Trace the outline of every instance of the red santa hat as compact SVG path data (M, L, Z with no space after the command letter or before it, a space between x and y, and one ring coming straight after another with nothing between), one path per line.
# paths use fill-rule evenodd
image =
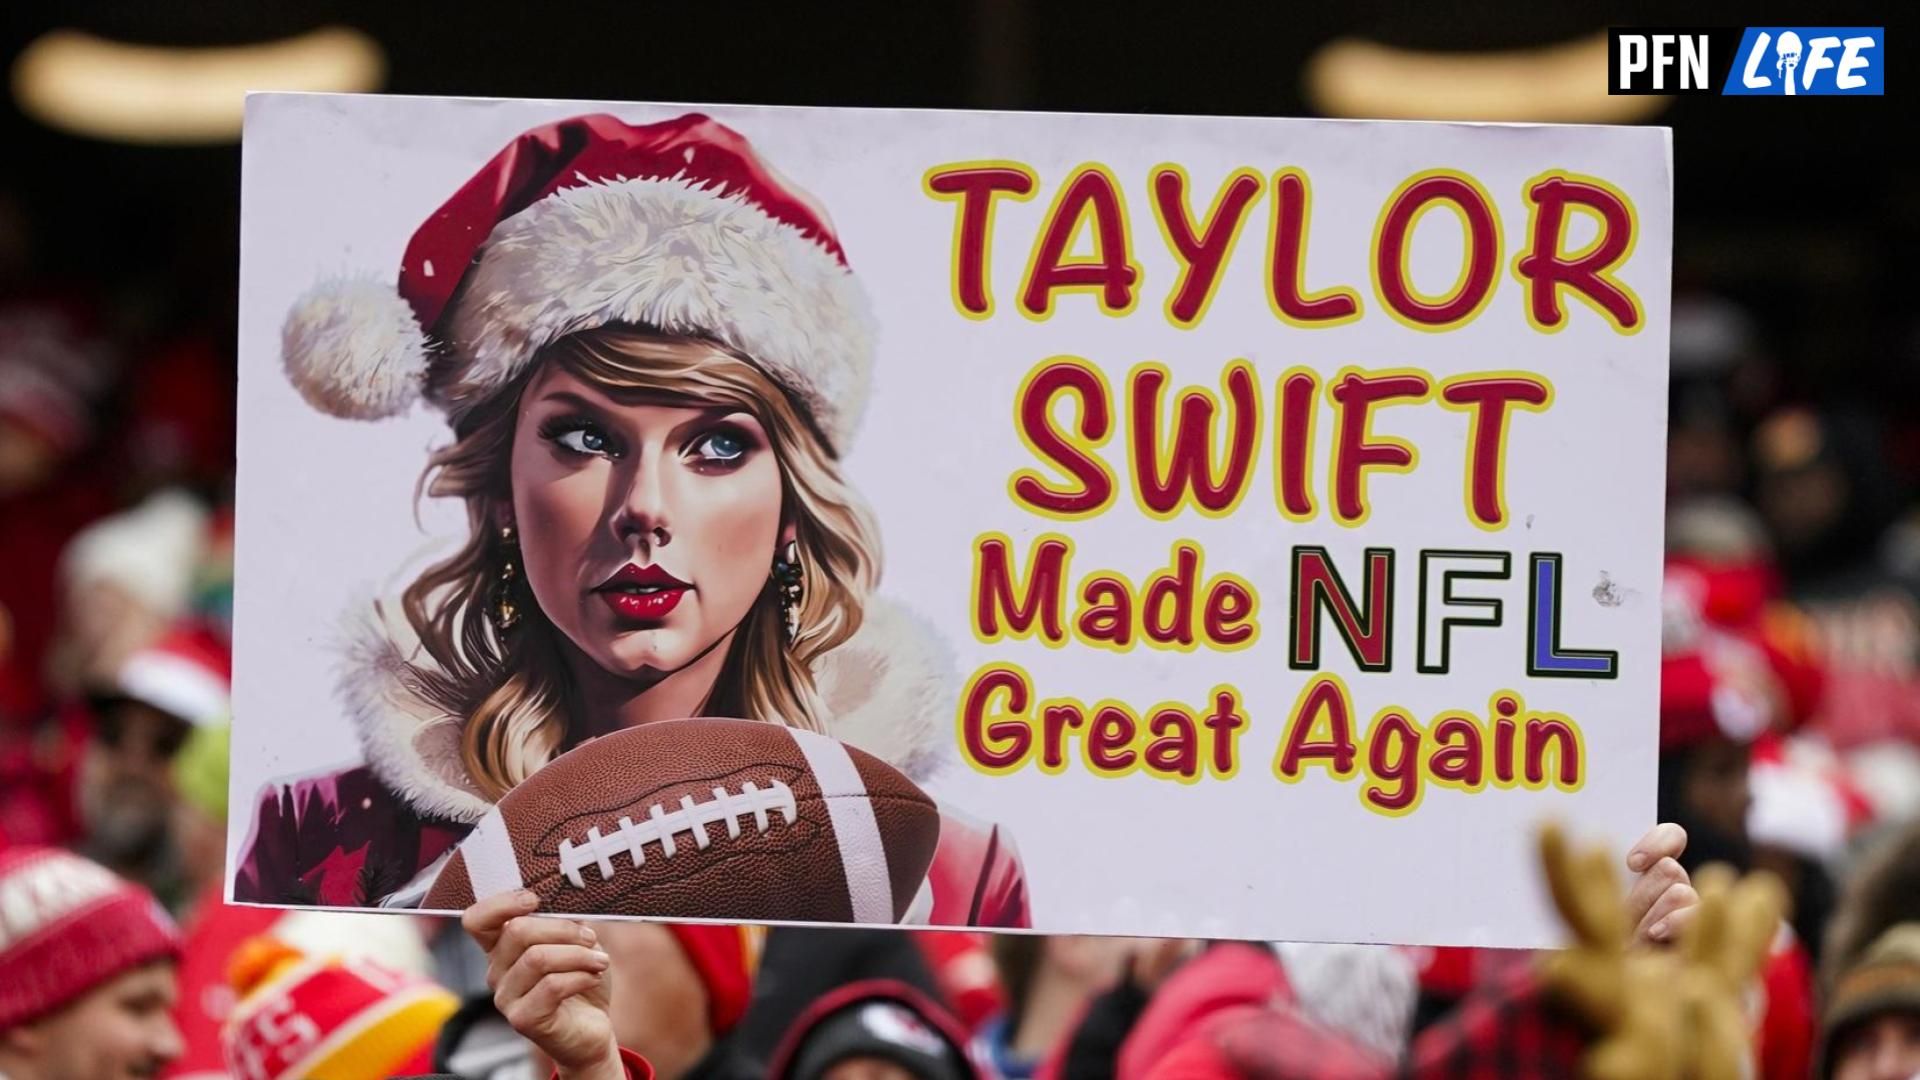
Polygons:
M135 652L124 662L116 676L117 692L198 726L213 724L229 715L231 694L231 656L226 646L207 629L183 624L173 629L156 642Z
M805 407L835 453L844 451L866 399L873 357L868 305L824 210L758 158L743 136L700 114L639 126L599 113L538 127L514 139L417 229L406 249L394 287L354 278L324 283L297 302L283 328L283 359L291 381L314 407L343 418L374 419L400 414L422 396L457 424L475 405L516 380L542 348L566 336L612 323L710 338L752 359Z

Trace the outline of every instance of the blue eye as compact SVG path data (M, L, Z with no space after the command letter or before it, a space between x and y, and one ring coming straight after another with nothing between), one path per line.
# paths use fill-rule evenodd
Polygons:
M734 432L726 431L717 431L708 434L699 439L693 448L697 456L704 461L720 463L733 463L744 457L748 448L744 439Z
M540 433L542 437L558 445L571 453L583 456L619 456L608 435L597 425L590 421L577 418L564 418L542 426Z

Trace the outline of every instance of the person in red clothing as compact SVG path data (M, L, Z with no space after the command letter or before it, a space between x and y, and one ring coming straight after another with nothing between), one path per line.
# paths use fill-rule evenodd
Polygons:
M124 1080L153 1076L181 1053L181 1037L169 1014L175 999L180 940L173 923L148 892L93 862L59 849L17 847L0 853L0 1075L13 1080Z
M871 515L840 469L873 373L866 298L824 213L766 165L740 135L698 114L641 127L596 114L541 127L516 138L414 233L394 295L357 281L325 287L296 304L282 333L287 373L309 404L343 419L393 416L421 397L447 414L456 441L430 458L425 490L465 501L470 530L463 548L417 576L384 625L365 629L341 687L365 749L365 765L270 789L260 803L234 890L244 900L338 904L405 903L424 892L438 859L506 793L558 754L594 736L629 726L704 715L743 718L825 732L923 778L938 759L950 722L951 660L921 620L878 596L879 538ZM1024 926L1030 922L1024 871L1006 830L944 807L938 849L906 921L940 925Z

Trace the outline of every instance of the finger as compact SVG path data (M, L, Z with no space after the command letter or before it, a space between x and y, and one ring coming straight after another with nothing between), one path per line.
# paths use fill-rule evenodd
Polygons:
M538 897L529 890L517 890L494 895L478 901L463 912L461 918L462 927L484 951L491 952L502 928L510 919L528 914L537 908Z
M610 962L607 954L585 945L569 944L540 944L528 948L500 979L495 991L495 1004L504 1010L507 1005L525 995L546 975L574 971L584 971L596 974L606 971Z
M1664 892L1673 885L1682 883L1691 884L1689 877L1677 861L1670 858L1662 858L1636 880L1629 891L1626 904L1630 925L1641 925L1644 916Z
M1628 853L1627 860L1628 869L1636 873L1642 872L1663 858L1677 859L1684 853L1687 842L1687 835L1682 827L1674 823L1662 823L1657 825L1641 838Z
M583 971L570 971L545 975L526 993L502 1010L503 1017L522 1036L533 1038L546 1034L562 1004L572 997L590 992L598 987L603 976L598 973Z
M1640 922L1636 931L1636 938L1657 943L1666 943L1675 940L1674 917L1680 911L1698 906L1699 895L1691 885L1683 882L1674 884L1663 892Z
M1650 939L1664 944L1678 941L1685 932L1694 925L1700 914L1700 905L1696 902L1679 907L1649 927ZM1660 931L1659 938L1651 938L1651 933L1656 930Z
M487 985L497 989L501 979L529 948L544 944L595 945L598 939L593 931L580 924L558 918L538 916L522 916L509 921L499 934L495 945L488 955Z

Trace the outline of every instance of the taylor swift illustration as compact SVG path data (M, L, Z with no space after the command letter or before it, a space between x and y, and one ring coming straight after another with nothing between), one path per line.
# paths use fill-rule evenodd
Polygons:
M595 114L521 134L422 224L407 247L395 290L365 282L333 282L299 301L282 331L285 369L309 404L344 419L392 417L420 398L446 413L454 438L428 462L426 491L466 501L471 535L378 613L350 648L339 693L362 739L363 766L271 788L263 797L234 882L238 900L361 906L418 902L440 861L498 798L572 745L619 727L692 716L726 716L810 728L866 749L916 778L928 773L951 711L946 659L928 630L874 596L880 549L874 524L838 464L854 435L872 372L871 318L824 211L759 160L742 136L698 114L641 127ZM923 894L925 920L937 924L1028 925L1024 872L1006 834L942 808L941 839Z

